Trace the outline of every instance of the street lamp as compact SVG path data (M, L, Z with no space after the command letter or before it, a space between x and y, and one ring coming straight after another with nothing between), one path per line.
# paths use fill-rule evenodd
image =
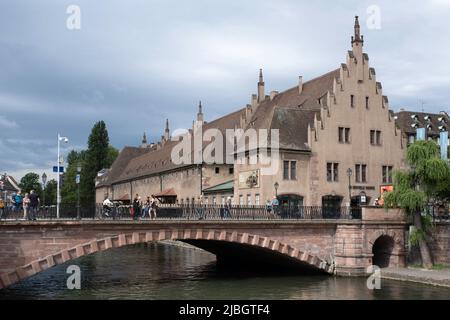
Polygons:
M60 166L62 163L61 159L60 158L60 144L61 142L68 143L69 141L70 140L66 137L63 137L58 133L57 161L57 219L61 218L60 217L60 177L61 173L60 170Z
M44 172L42 176L43 188L43 204L45 207L45 189L47 180L47 176L45 172Z
M279 183L277 182L276 181L274 185L275 191L275 196L278 197L277 191L279 187Z
M80 214L80 181L81 165L82 164L78 163L77 166L76 185L77 183L77 218L79 221L81 217Z
M350 167L347 171L347 173L349 180L348 189L349 187L349 206L351 206L351 177L353 173L351 168Z

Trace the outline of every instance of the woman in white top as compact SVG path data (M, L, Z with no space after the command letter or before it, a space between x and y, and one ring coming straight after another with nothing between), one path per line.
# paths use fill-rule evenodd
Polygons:
M24 198L23 201L23 208L24 214L23 219L27 219L29 206L30 202L29 195L30 194L26 193Z

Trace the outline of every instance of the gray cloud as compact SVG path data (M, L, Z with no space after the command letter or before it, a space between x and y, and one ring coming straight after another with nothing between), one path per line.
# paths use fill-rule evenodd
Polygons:
M263 67L268 90L283 90L296 84L297 75L303 75L306 80L336 68L342 63L349 48L354 14L360 14L367 52L393 108L405 107L420 110L422 99L426 110L436 112L449 109L450 64L448 60L450 24L447 19L450 12L450 0L441 0L397 2L389 1L348 1L344 4L334 4L327 1L304 2L285 0L281 1L133 0L81 0L53 1L4 0L0 14L0 143L2 150L0 170L21 174L27 170L48 171L55 159L56 136L59 132L71 138L64 150L84 148L92 125L99 120L106 120L112 144L119 148L138 144L144 130L153 141L162 135L165 118L170 118L171 128L189 127L195 115L198 100L202 100L206 118L211 119L245 105L256 88L258 68ZM71 31L66 28L66 9L71 3L81 7L81 30ZM372 4L381 8L381 30L369 30L366 25L367 9Z

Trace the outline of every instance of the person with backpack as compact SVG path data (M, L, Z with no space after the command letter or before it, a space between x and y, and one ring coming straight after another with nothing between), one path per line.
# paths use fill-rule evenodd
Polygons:
M22 208L23 202L23 195L22 197L20 190L15 196L14 200L15 202L15 212L19 212L22 211L23 207Z

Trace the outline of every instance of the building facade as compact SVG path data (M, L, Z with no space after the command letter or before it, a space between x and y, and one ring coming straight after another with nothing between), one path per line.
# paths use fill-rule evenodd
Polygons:
M220 204L231 196L234 204L249 205L262 205L275 196L285 205L323 206L332 208L349 205L372 204L380 195L382 187L392 185L392 172L405 166L404 159L407 138L396 123L395 115L389 110L388 98L384 96L381 83L377 81L375 69L369 67L369 56L363 52L364 39L360 32L359 21L356 17L350 51L346 54L346 61L334 70L307 82L300 76L297 86L282 92L273 91L266 95L264 77L261 69L256 94L251 95L250 104L213 122L205 122L201 104L198 111L197 120L189 132L193 133L199 124L205 130L213 128L219 130L224 136L227 129L279 130L279 143L276 169L270 174L263 174L266 165L260 164L265 157L272 157L276 152L268 147L265 153L259 148L253 152L233 152L234 162L226 164L175 164L171 156L173 150L179 142L171 139L168 121L160 143L148 145L145 135L141 147L126 147L110 169L96 180L98 203L108 196L114 200L130 201L136 193L142 197L168 193L175 196L177 203L193 203L203 196L203 203ZM249 163L250 157L256 157L256 162ZM208 148L208 143L203 143L202 150Z

